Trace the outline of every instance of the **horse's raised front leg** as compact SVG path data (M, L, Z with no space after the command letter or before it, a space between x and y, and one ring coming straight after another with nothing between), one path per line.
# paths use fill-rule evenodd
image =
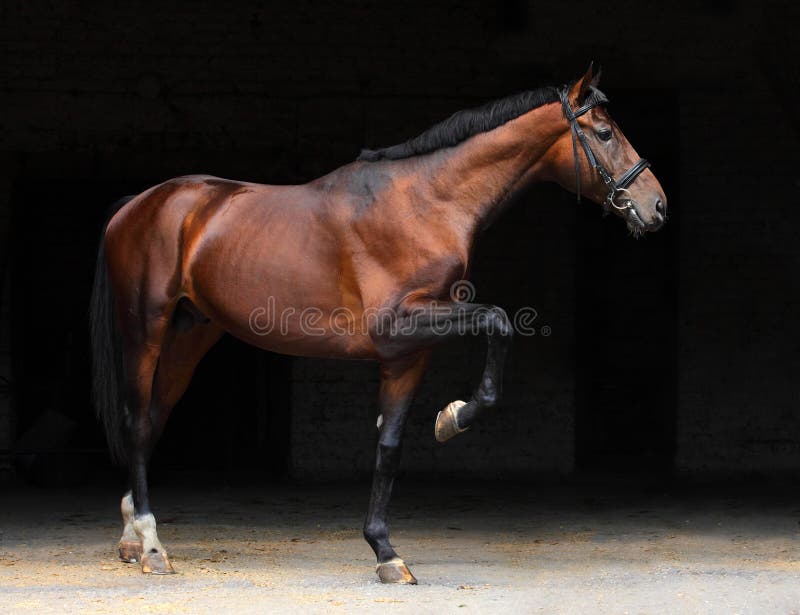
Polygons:
M455 302L441 303L432 302L405 308L403 317L395 323L392 335L387 336L384 351L401 354L409 350L425 347L447 338L472 333L486 335L488 342L487 359L480 383L468 402L458 401L452 402L438 414L435 426L435 437L439 442L443 442L468 429L484 409L495 407L501 396L503 372L506 358L513 336L513 328L504 310L494 305Z
M378 420L379 435L371 496L363 535L374 551L377 559L376 572L382 583L417 584L416 579L390 544L387 520L387 513L394 481L399 466L403 434L411 401L426 367L429 353L425 352L382 364L379 406L381 415Z
M435 425L435 437L440 442L444 442L469 428L483 410L493 407L500 401L503 375L506 357L513 337L513 328L505 312L497 306L468 304L459 307L463 309L467 327L475 331L486 335L488 344L486 363L479 385L468 402L454 401L438 414ZM457 328L461 326L460 317L456 315L455 320Z

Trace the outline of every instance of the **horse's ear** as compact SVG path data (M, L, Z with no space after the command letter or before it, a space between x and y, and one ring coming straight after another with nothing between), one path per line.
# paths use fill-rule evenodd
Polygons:
M600 67L595 68L595 63L591 62L585 74L572 85L570 92L570 99L578 106L582 105L585 99L590 87L596 87L599 83L601 72Z
M593 74L590 85L595 88L599 86L601 76L602 72L602 68L600 65L593 62L592 65L594 71Z

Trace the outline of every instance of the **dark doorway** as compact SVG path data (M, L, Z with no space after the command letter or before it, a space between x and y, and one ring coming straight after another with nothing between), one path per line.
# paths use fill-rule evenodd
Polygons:
M103 433L95 419L89 392L90 372L87 311L99 235L109 205L122 195L134 194L157 182L139 182L35 180L19 182L14 194L11 253L12 389L15 413L15 456L19 473L29 480L48 483L70 482L112 473ZM264 353L226 336L199 365L190 389L175 409L153 460L154 478L158 478L159 470L218 470L226 477L272 478L284 476L288 472L290 413L290 358Z
M585 203L578 208L577 223L576 294L577 385L576 458L578 470L624 472L670 472L675 450L676 412L677 310L675 240L679 221L676 185L678 140L677 103L669 91L615 91L609 110L638 152L652 162L653 169L671 200L668 225L659 232L637 240L630 237L624 223L612 215L601 221L597 205Z

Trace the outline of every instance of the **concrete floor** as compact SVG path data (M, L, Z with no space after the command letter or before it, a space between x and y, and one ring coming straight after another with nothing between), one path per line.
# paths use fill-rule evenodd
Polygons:
M360 530L368 486L229 488L155 488L152 494L161 535L179 574L166 577L142 576L137 566L118 562L114 549L119 530L116 492L110 489L66 490L4 489L0 494L0 611L4 613L175 613L319 613L384 612L399 613L765 613L800 614L800 508L791 493L693 490L669 494L593 487L453 486L444 481L419 487L402 481L393 509L393 542L421 583L417 586L383 586L376 580L372 553L362 539Z

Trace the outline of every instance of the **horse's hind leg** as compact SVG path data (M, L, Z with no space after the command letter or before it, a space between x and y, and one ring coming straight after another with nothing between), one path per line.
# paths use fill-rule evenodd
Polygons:
M383 583L416 584L416 579L390 544L387 520L387 514L395 476L399 467L402 439L411 401L426 367L429 353L425 352L382 365L379 406L381 414L379 421L379 435L371 497L364 527L364 536L376 554L377 562L376 572Z
M128 455L132 500L134 508L132 520L124 518L129 510L125 496L123 499L123 520L126 526L120 545L120 555L124 556L123 547L135 550L128 528L128 520L140 543L142 571L147 573L166 574L174 572L164 548L158 538L155 519L150 509L147 481L147 466L158 435L153 418L157 414L152 406L153 384L161 350L168 324L168 317L150 319L145 322L127 322L125 330L128 334L124 349L126 372L126 385L129 414L127 427Z
M131 464L132 497L128 494L123 498L122 509L125 528L120 544L120 556L127 561L137 561L124 555L135 554L137 545L143 573L166 574L174 572L165 549L158 538L155 519L150 511L146 477L147 463L154 447L164 428L172 409L188 386L196 366L209 349L222 335L222 330L207 321L201 321L196 315L186 314L179 305L165 334L159 350L158 360L149 393L148 412L138 412L138 427L133 429L132 459L139 459ZM131 529L138 542L131 541Z
M123 519L123 534L118 545L118 551L120 559L128 563L135 563L141 561L142 555L142 544L133 526L134 516L134 505L131 491L127 491L123 497L121 503L121 511Z

